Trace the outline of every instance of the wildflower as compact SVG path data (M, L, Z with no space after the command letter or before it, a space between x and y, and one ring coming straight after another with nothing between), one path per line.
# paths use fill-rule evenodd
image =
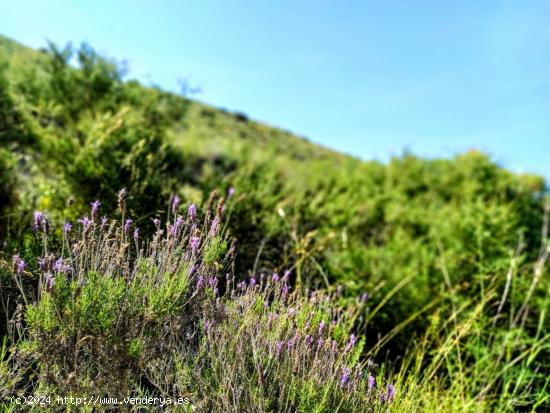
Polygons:
M24 260L23 261L17 253L16 255L14 255L12 259L14 267L18 275L19 275L25 270L26 266L26 264Z
M190 204L188 208L188 216L191 221L194 221L196 217L197 208L195 204Z
M237 288L241 290L245 290L246 288L246 282L242 281L237 284Z
M98 211L99 207L101 204L102 203L98 200L95 200L95 201L91 203L91 213L92 219L94 219Z
M196 253L198 250L200 241L199 237L195 236L192 236L190 239L190 243L192 250L193 253Z
M279 340L278 342L277 340L276 347L276 352L277 358L280 354L283 346L283 342Z
M204 284L204 278L201 274L197 279L197 288L199 288L203 286Z
M324 326L325 328L325 323L322 319L319 324L319 335L322 335L323 334Z
M272 280L274 283L278 282L280 278L278 274L275 271L272 276Z
M172 213L175 214L177 210L181 200L179 196L175 194L172 200Z
M63 233L66 235L68 235L70 232L72 228L72 224L70 222L66 222L63 227Z
M63 262L62 258L59 258L54 262L53 269L56 272L61 272L63 268Z
M101 226L102 228L107 224L108 220L107 216L103 216L101 219Z
M337 342L334 340L332 340L331 347L331 349L333 353L336 352L337 346Z
M386 390L385 394L383 396L383 402L393 403L396 393L396 390L394 385L392 384L388 384Z
M156 219L153 219L153 222L156 228L158 229L160 226L160 220L158 218L154 218Z
M293 340L292 338L288 340L287 345L287 351L289 351L289 353L292 348L293 344Z
M290 287L286 284L285 284L282 289L282 291L283 295L287 295L289 292Z
M323 338L319 338L318 341L318 348L322 348L324 344L324 342Z
M179 215L176 219L175 226L174 230L177 232L183 227L183 218L180 216Z
M369 374L367 380L368 391L370 392L375 388L376 382L375 377L371 374Z
M196 266L194 264L190 267L189 272L189 276L192 276L194 273L196 269Z
M131 218L128 218L125 223L124 227L124 231L127 232L129 232L131 226L133 221Z
M230 187L228 190L227 195L227 200L231 199L231 198L234 194L235 193L235 189L234 187Z
M82 224L83 228L83 231L85 231L90 227L91 223L90 219L86 216L85 216L81 219L77 221Z
M44 217L43 213L39 211L35 211L33 217L33 225L32 227L34 232L38 231L42 226L42 222L43 224Z
M367 300L368 298L368 295L365 291L361 296L361 299L360 300L363 305Z
M219 218L217 215L213 220L211 224L210 233L212 235L216 235L218 231L219 223Z
M208 280L208 285L213 288L215 288L217 286L218 282L217 278L213 277L209 277Z
M251 277L250 280L250 285L252 288L255 284L256 286L256 279L253 277Z
M346 353L351 350L354 345L356 342L356 336L353 334L351 334L350 339L346 347L345 351Z
M50 274L49 273L46 277L45 282L46 290L51 293L55 284L55 278Z
M134 230L133 238L135 242L137 242L139 238L139 228L136 227Z
M285 284L288 283L290 274L290 272L288 269L286 272L285 270L284 276L283 274L282 280Z
M313 338L308 334L307 336L306 334L305 341L306 345L310 345L313 341Z
M348 381L350 372L348 368L344 367L343 370L340 380L340 383L343 387Z
M39 268L42 272L43 271L46 269L47 261L44 257L42 257L38 259L38 262Z

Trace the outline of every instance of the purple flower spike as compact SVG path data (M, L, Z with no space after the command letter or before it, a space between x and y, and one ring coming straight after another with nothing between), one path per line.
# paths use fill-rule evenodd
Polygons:
M291 273L288 269L286 272L285 270L284 276L283 274L282 280L284 283L288 283L290 274Z
M253 277L251 277L250 282L250 286L252 286L256 285L256 279Z
M62 272L63 268L63 262L62 258L59 258L54 262L53 269L56 272Z
M374 390L376 383L375 377L371 374L369 374L367 380L368 391L370 392L373 390Z
M319 335L322 335L323 333L324 328L325 326L325 322L322 320L321 319L319 326Z
M134 234L133 237L135 242L137 242L139 238L139 228L136 227L134 230Z
M14 267L18 275L19 275L25 270L26 266L26 264L24 260L23 261L17 253L16 255L14 255L12 259Z
M37 232L42 226L42 222L43 224L44 217L43 213L39 211L35 211L33 215L33 225L32 227L34 232Z
M133 221L131 218L128 218L125 223L124 227L124 231L127 232L129 232L131 226Z
M350 339L345 349L345 351L346 353L350 351L353 347L356 342L356 336L353 334L351 334Z
M367 300L368 298L368 295L365 291L361 296L361 299L360 300L363 305Z
M193 221L195 220L196 216L197 208L195 204L190 204L188 208L188 217Z
M276 346L276 352L277 358L280 354L283 346L283 342L281 341L277 341Z
M204 278L201 274L197 279L197 288L201 288L204 284Z
M196 236L192 236L190 239L190 243L192 250L193 254L197 252L199 247L200 241L199 237Z
M343 387L348 381L350 376L350 372L348 368L344 367L343 370L340 381L340 383Z
M96 216L99 209L99 207L101 204L102 203L98 200L95 200L95 201L91 203L91 215L93 220Z
M107 216L103 216L101 219L101 227L103 227L107 224L108 220Z
M307 334L305 338L305 342L308 346L309 345L313 342L313 338L308 334L308 336Z
M391 403L393 402L396 395L396 390L394 385L392 384L388 384L385 395L384 396L384 401Z
M272 280L274 283L278 282L280 278L278 274L275 271L272 276Z
M217 215L213 220L211 224L210 233L212 235L217 235L217 234L219 227L219 219Z
M88 230L91 225L91 223L90 219L86 216L81 219L77 221L82 224L83 228L84 231Z
M48 274L45 281L46 289L50 294L53 290L53 288L55 284L55 279L53 276L49 275Z
M175 214L177 210L181 200L179 196L178 195L174 195L172 202L172 213Z
M293 340L292 338L288 340L287 345L287 351L290 351L292 348L293 344Z
M72 224L68 222L67 221L64 225L63 229L63 233L66 235L68 235L70 232L72 228Z
M228 190L227 197L228 200L231 199L235 192L235 188L234 187L230 187Z
M45 258L42 257L38 259L39 270L44 271L46 267L46 264L47 262Z
M319 338L318 341L318 348L322 348L324 344L324 342L323 338Z

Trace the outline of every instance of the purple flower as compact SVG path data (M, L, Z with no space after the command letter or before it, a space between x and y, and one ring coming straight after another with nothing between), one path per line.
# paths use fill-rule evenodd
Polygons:
M284 283L288 283L290 274L291 273L288 269L286 272L285 270L284 276L283 274L282 280Z
M196 269L196 266L194 264L190 267L189 272L189 276L192 276L194 273Z
M256 283L256 279L253 277L251 277L250 280L250 286L254 286Z
M175 226L175 231L179 231L183 226L183 222L184 222L183 218L180 216L179 215L176 219Z
M68 235L70 232L72 228L72 224L70 222L66 222L63 227L63 231L65 235Z
M195 204L190 204L188 208L188 217L193 221L195 220L196 216L197 208Z
M103 227L107 224L108 220L107 216L103 216L101 219L101 227Z
M368 295L365 291L361 296L361 299L360 300L363 305L367 300L368 298Z
M192 236L190 239L190 243L192 250L193 253L196 253L198 250L200 241L199 237L195 236Z
M208 285L213 288L215 288L217 286L218 282L217 278L213 277L209 277L208 280Z
M375 377L371 374L369 374L367 380L368 391L370 392L375 388L376 382Z
M25 270L26 266L26 264L24 260L23 261L17 253L16 255L14 255L12 259L14 267L18 275L19 275Z
M124 227L124 231L127 232L129 232L131 226L133 221L131 218L128 218L125 223Z
M346 347L345 351L346 353L351 350L354 345L356 342L356 336L353 334L351 334L350 339Z
M137 242L139 238L139 228L136 227L134 230L133 238L135 242Z
M41 228L44 218L44 217L43 213L39 211L35 211L33 215L33 225L32 227L35 232L39 230Z
M323 347L324 343L324 342L323 338L319 338L318 341L318 348L319 348Z
M293 344L293 340L292 338L288 340L287 345L287 351L290 351L292 348Z
M216 235L218 231L219 227L219 219L217 215L213 220L211 224L210 233L212 235Z
M101 204L102 203L98 200L95 200L95 201L91 203L91 215L93 220L95 218L98 211L99 207Z
M90 227L91 223L90 219L86 216L85 216L81 219L77 221L82 224L83 228L84 232L85 231Z
M246 288L246 282L244 281L242 281L237 284L237 288L241 290L245 290Z
M197 279L197 288L201 288L204 284L204 278L201 274Z
M287 295L289 292L290 287L286 284L285 284L282 289L282 291L283 295Z
M331 347L333 353L336 352L337 346L337 342L334 340L332 340Z
M383 401L386 402L391 403L393 402L396 395L396 390L394 385L392 384L388 384L387 386L385 395L383 397Z
M343 386L348 382L349 378L350 372L348 368L344 367L343 370L340 380L340 384Z
M276 352L277 358L280 354L283 346L283 342L281 341L277 341L276 346Z
M158 218L154 218L156 219L153 219L153 222L156 228L158 229L160 226L160 220Z
M178 195L174 195L173 197L172 204L172 213L175 214L177 210L181 200L179 196Z
M44 271L46 267L47 261L44 257L42 257L38 259L38 263L39 267L40 270Z
M313 342L313 338L308 334L308 336L307 334L305 338L305 342L308 346L309 345Z
M59 259L55 260L53 267L53 270L56 272L62 272L63 266L63 262L62 258L57 258Z
M274 282L278 282L280 278L278 274L275 271L272 276L272 281Z
M227 197L228 201L233 196L235 192L235 188L234 187L230 187L228 190Z
M52 275L48 274L45 280L46 290L51 293L55 284L55 279Z
M322 319L319 324L319 335L322 335L323 334L324 326L325 328L325 323Z

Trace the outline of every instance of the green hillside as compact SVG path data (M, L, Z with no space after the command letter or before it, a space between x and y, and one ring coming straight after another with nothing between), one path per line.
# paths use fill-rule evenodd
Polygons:
M12 299L5 308L9 319L16 310L20 286L13 282L11 257L16 253L32 268L38 268L37 258L45 248L32 223L35 210L45 214L52 229L47 240L53 250L68 248L61 228L66 221L76 226L94 200L101 200L101 214L114 215L120 208L119 189L127 189L123 218L131 218L141 237L153 235L157 229L154 218L170 220L190 204L200 205L205 223L223 213L222 231L232 263L206 266L229 272L237 281L288 273L294 290L323 289L341 306L350 306L365 292L369 299L349 325L367 337L362 355L393 370L403 389L423 388L426 412L444 402L448 411L504 411L548 405L548 341L550 326L546 318L550 287L546 262L548 243L544 230L544 204L548 197L542 177L512 173L475 150L447 159L423 159L407 153L386 163L361 160L323 148L293 134L249 119L244 113L232 113L131 80L117 61L98 55L90 46L58 48L52 45L36 52L0 35L0 234L3 284ZM411 394L402 400L402 411L421 409ZM7 334L10 324L0 320L0 335ZM47 310L40 307L32 317L46 317ZM33 290L35 281L30 277L23 289ZM536 353L524 354L526 348L536 346ZM182 202L170 208L176 195ZM417 375L407 376L405 366Z

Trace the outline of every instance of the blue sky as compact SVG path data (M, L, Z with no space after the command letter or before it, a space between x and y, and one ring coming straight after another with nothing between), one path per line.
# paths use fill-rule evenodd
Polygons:
M131 77L172 90L178 90L178 79L188 78L191 85L203 89L197 98L214 105L244 112L253 118L290 130L321 144L367 159L383 160L406 149L423 156L448 156L473 148L485 150L498 162L515 171L538 173L550 177L550 1L390 1L229 1L100 0L44 1L0 0L0 32L30 46L41 47L48 38L60 44L86 42L107 55L128 61Z

